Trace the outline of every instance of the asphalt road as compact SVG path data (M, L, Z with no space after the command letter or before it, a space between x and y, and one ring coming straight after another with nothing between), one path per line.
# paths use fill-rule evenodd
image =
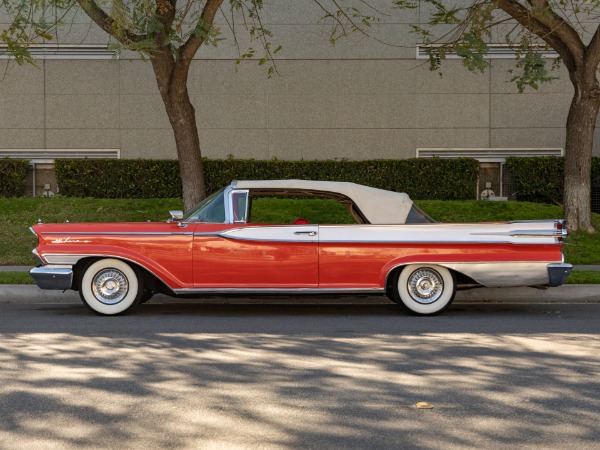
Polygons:
M402 448L536 448L600 448L600 304L456 305L443 316L419 319L400 314L393 305L266 305L146 304L124 317L96 317L77 304L0 304L0 449L89 448L227 448L397 449ZM434 409L416 409L416 402L430 402Z

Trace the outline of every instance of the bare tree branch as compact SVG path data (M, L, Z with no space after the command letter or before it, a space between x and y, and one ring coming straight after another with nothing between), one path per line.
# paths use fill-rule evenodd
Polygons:
M196 34L192 34L185 43L180 48L178 54L178 59L189 63L197 51L203 43L205 38ZM224 0L207 0L199 20L198 26L203 27L207 33L209 27L212 27L215 17L215 16Z
M600 26L598 26L586 50L587 58L586 72L589 72L586 74L596 80L596 73L598 69L600 62Z
M539 5L535 6L537 0L527 0L532 6L531 10L527 9L516 1L512 0L496 0L499 7L514 18L525 28L538 36L559 53L565 64L572 71L582 64L585 53L585 47L578 34L561 18L552 11L539 11ZM537 8L535 12L532 8Z
M141 42L147 39L147 36L134 34L127 30L114 28L113 25L113 19L103 10L98 6L95 0L77 0L80 6L93 21L103 30L108 34L116 39L124 45Z

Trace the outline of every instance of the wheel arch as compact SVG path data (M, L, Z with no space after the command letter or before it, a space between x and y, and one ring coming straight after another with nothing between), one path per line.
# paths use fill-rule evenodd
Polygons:
M139 262L121 256L103 255L95 255L82 258L73 266L73 274L72 289L78 291L79 279L83 276L86 267L95 262L104 259L115 259L124 262L131 266L134 270L138 271L143 278L146 285L155 291L169 295L174 295L173 291L161 278Z
M447 265L450 263L428 262L415 262L411 261L409 262L403 262L394 266L388 270L385 276L384 288L386 295L392 292L393 287L392 286L395 275L403 270L407 266L414 264L419 264L444 267L453 275L458 290L467 289L483 286L482 285L467 275Z

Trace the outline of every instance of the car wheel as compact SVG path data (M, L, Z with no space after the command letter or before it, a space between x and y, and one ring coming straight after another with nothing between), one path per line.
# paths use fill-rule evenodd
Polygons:
M101 315L114 315L126 313L138 304L143 292L143 279L133 267L123 261L115 259L102 259L92 263L86 267L80 280L79 288L80 296L85 305L94 312Z
M396 302L407 312L417 315L436 315L447 309L454 299L456 291L456 284L452 273L446 268L440 266L415 264L406 266L403 270L397 273L393 285L393 295Z

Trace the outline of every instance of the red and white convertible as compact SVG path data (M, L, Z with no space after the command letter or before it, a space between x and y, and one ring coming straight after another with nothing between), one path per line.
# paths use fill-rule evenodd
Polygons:
M174 296L199 296L203 294L385 294L408 312L421 315L439 314L450 306L457 289L484 286L560 286L573 266L564 263L561 247L567 233L563 220L468 224L435 223L412 203L406 194L380 190L351 183L295 180L237 181L208 197L185 215L175 210L167 222L123 223L67 223L34 225L30 230L38 236L39 246L33 251L40 265L29 272L41 289L78 290L83 301L94 312L105 315L125 313L158 292ZM286 212L298 204L305 209L290 219L277 216L277 199L284 202ZM329 208L342 208L346 223L327 219Z

